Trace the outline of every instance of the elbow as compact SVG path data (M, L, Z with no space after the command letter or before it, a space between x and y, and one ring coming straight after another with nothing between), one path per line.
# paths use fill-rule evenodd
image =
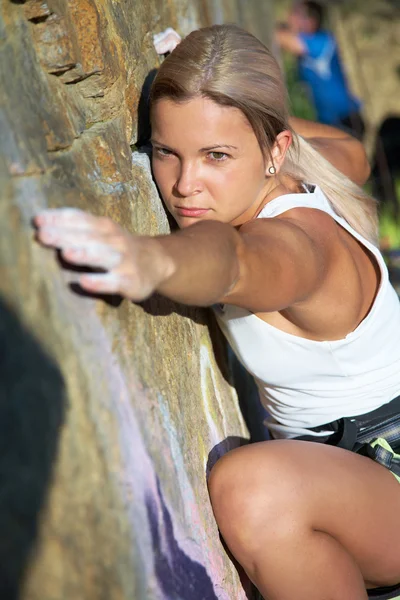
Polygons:
M247 273L248 269L246 258L247 258L245 245L240 235L237 234L234 245L231 262L225 289L221 298L217 301L222 304L227 303L235 303L233 299L241 295L246 288Z
M364 185L368 180L371 174L371 167L369 162L366 156L365 155L365 159L363 167L363 171L361 177L361 185Z
M352 171L350 177L358 186L363 186L369 178L371 173L371 169L365 149L363 144L358 140L354 138L351 138L353 147L351 159Z
M371 174L371 167L366 155L364 151L364 156L362 161L358 164L356 169L354 169L355 173L352 179L357 185L362 186L367 182Z

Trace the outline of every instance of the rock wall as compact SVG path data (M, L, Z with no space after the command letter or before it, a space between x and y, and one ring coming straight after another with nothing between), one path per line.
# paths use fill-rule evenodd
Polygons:
M354 90L364 103L363 112L374 133L388 116L396 116L400 119L400 109L398 99L400 91L399 46L400 4L395 0L350 0L338 4L331 8L332 24L337 35L350 80Z
M74 284L74 273L64 268L52 253L36 245L30 219L43 207L75 206L111 217L131 231L153 234L169 232L169 225L150 174L149 158L134 149L139 133L138 108L145 77L159 63L152 44L152 34L171 25L183 34L201 25L227 21L242 24L268 42L271 25L271 3L254 0L121 0L4 0L0 5L0 254L1 258L0 301L0 595L1 599L48 600L243 599L247 596L236 570L221 545L206 491L206 472L218 456L249 438L226 364L226 349L210 313L178 305L157 296L139 306L117 297L94 298L80 293Z

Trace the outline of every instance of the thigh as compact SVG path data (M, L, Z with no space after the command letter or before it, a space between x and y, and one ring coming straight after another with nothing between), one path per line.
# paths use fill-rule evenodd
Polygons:
M331 535L353 556L365 580L376 585L388 585L400 581L400 485L396 479L387 469L370 459L339 448L311 442L292 440L280 440L252 444L226 454L226 467L230 468L235 481L248 490L256 490L260 503L265 502L265 517L277 523L279 519L294 520L303 519L311 529Z

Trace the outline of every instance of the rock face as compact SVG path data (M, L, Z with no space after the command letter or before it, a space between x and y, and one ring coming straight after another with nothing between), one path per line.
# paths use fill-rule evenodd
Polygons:
M157 296L139 306L113 297L95 298L81 295L74 285L74 273L60 267L54 255L35 244L30 218L43 207L75 206L111 217L129 230L147 234L168 233L169 225L150 174L148 155L130 149L140 134L138 110L142 87L148 72L159 64L152 43L152 34L171 25L184 35L197 26L235 20L268 41L271 22L269 1L245 0L145 0L3 0L0 6L0 162L1 338L0 441L0 597L4 600L20 597L27 600L245 599L246 595L236 571L221 545L206 491L206 473L217 457L249 437L226 366L225 345L209 312L180 306Z
M400 89L398 50L400 7L398 2L390 0L349 0L343 3L339 3L332 8L332 24L337 35L351 84L354 90L363 101L363 112L371 127L374 134L385 119L391 116L396 116L400 119L400 112L398 100Z

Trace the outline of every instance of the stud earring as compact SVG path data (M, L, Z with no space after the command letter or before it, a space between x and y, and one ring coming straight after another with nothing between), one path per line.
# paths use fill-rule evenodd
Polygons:
M268 169L268 171L270 174L271 175L275 175L276 173L276 168L274 166L270 166Z

